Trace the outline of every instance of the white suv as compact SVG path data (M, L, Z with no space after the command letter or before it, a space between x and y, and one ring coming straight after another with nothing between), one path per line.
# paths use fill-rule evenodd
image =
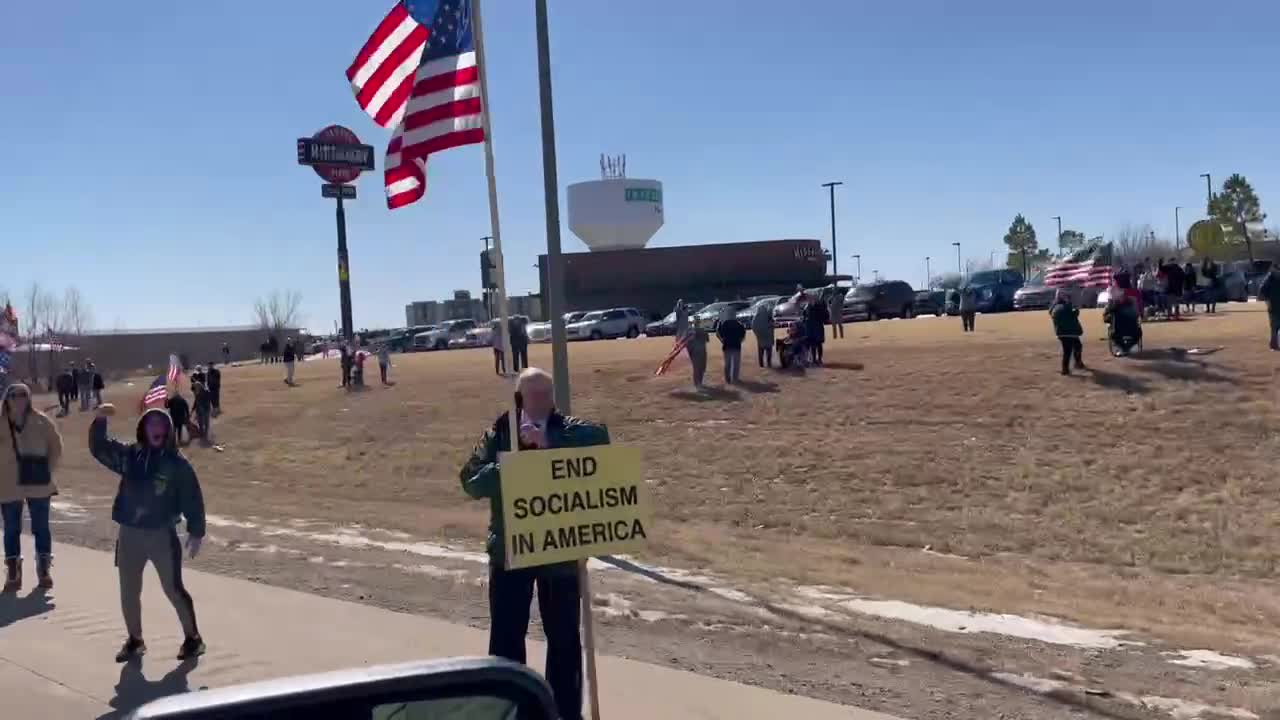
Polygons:
M415 345L431 350L443 350L448 349L452 340L464 338L467 332L476 328L476 322L471 319L446 321L436 328L426 333L422 333L415 337Z
M566 333L569 340L594 340L623 337L634 338L640 335L645 323L644 317L636 308L616 308L589 312L578 321L567 325Z

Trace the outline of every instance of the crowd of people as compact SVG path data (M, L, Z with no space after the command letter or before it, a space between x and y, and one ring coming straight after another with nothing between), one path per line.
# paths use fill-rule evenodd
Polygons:
M529 338L527 327L527 319L522 316L511 316L508 321L508 333L512 356L512 371L517 374L529 366L528 354ZM499 375L507 375L507 366L501 333L495 325L490 335L490 343L493 352L495 373Z
M74 361L68 362L64 369L51 384L57 390L59 406L58 417L64 417L69 415L72 403L78 401L82 412L87 411L102 404L102 394L105 388L104 378L91 359L86 359L83 369Z

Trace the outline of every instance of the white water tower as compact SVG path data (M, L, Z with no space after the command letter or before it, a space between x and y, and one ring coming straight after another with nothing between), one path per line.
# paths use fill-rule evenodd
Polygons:
M662 184L658 180L629 178L625 174L625 156L608 157L601 155L601 179L570 184L567 189L569 228L593 251L600 251L643 248L664 223Z

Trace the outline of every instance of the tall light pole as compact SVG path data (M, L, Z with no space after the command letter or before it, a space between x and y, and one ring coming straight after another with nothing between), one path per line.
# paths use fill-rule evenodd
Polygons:
M857 263L857 273L855 283L860 283L861 277L861 254L855 254L851 257L853 257Z
M1206 179L1207 197L1207 203L1211 205L1213 197L1211 177L1210 173L1204 173L1199 176ZM1209 212L1207 204L1206 211L1206 215Z
M961 276L962 282L964 278L963 267L961 259L961 243L957 241L951 244L956 248L957 256L957 263L958 271Z
M928 256L926 256L926 289L931 291L932 287L932 279L930 265L931 258Z
M1181 209L1184 209L1180 206L1175 206L1175 249L1180 249L1180 219L1179 214Z
M834 200L834 193L835 187L843 184L842 181L831 181L821 185L829 189L830 203L830 211L832 254L832 275L838 274L838 260L836 230L836 220Z
M1062 249L1062 220L1061 216L1054 216L1051 218L1057 221L1057 228L1058 232L1057 236L1057 240L1059 247L1060 253Z

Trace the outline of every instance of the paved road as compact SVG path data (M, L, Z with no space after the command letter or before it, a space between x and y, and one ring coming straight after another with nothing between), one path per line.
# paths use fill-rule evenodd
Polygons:
M147 701L165 695L268 678L354 666L485 653L486 634L472 628L200 572L186 572L187 585L195 597L201 627L210 652L192 667L173 659L181 639L177 621L149 569L144 597L144 617L149 653L142 665L115 665L112 657L122 638L115 573L110 554L64 545L58 548L57 587L47 595L29 590L0 597L0 698L7 717L60 719L115 718ZM602 715L610 720L652 718L758 718L801 717L811 720L894 720L888 716L619 658L601 657ZM530 656L541 656L542 648L531 643Z

